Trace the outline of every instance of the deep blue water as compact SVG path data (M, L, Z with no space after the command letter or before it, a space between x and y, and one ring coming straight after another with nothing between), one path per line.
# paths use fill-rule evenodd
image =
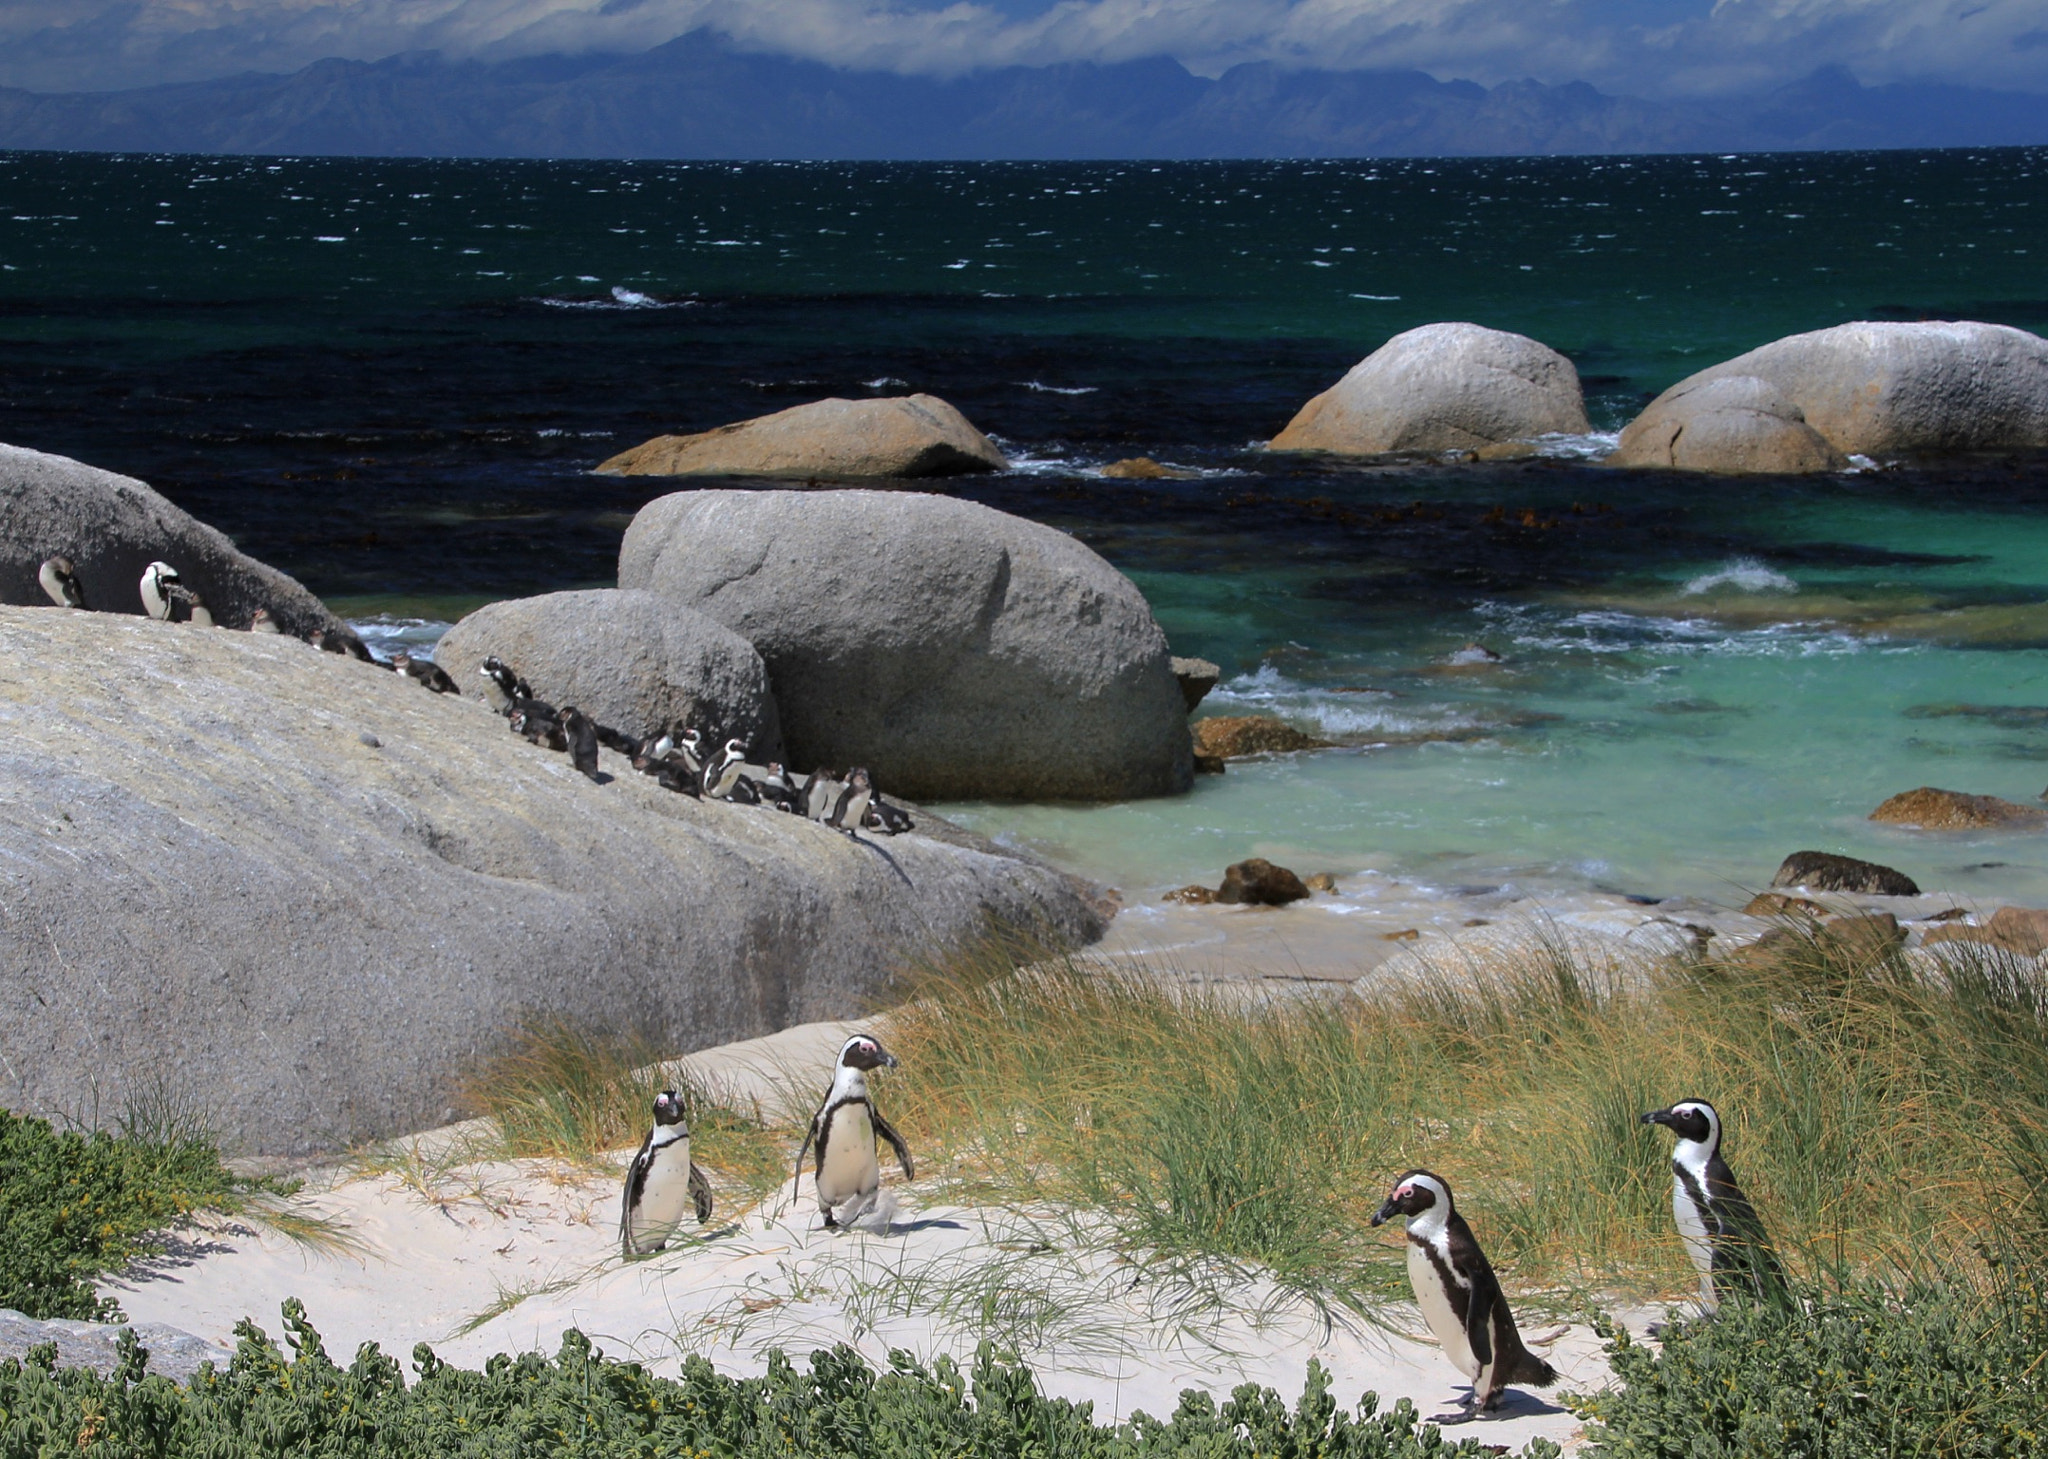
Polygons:
M1734 157L1200 164L722 165L0 155L0 438L137 474L352 613L446 620L487 599L611 581L622 527L661 484L590 476L597 460L657 432L699 429L827 394L939 393L1002 441L1022 469L940 488L1071 529L1141 581L1179 651L1214 657L1231 677L1219 705L1269 705L1367 747L1237 771L1183 801L1138 808L975 811L1074 862L1142 885L1189 877L1254 843L1337 864L1481 864L1696 891L1765 875L1792 840L1926 861L1915 872L2048 895L2033 852L1901 841L1860 821L1880 794L1927 781L2021 797L2039 790L2048 743L1982 716L1929 714L1942 703L2048 704L2048 627L2026 611L2048 596L2048 470L2031 455L1913 466L1812 482L1671 480L1561 458L1484 467L1330 465L1273 459L1255 449L1306 399L1399 329L1458 318L1534 334L1576 360L1600 431L1687 372L1775 337L1854 319L1977 318L2048 330L2048 151ZM1140 453L1199 470L1188 482L1120 484L1087 468ZM1435 660L1473 636L1510 653L1502 674L1442 675Z

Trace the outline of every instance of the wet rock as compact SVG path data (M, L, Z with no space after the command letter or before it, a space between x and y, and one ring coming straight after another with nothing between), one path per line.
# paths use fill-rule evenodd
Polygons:
M1931 830L1958 830L2004 828L2036 828L2048 821L2048 808L2012 802L1997 797L1923 787L1889 797L1870 814L1870 820Z
M1336 878L1331 873L1316 873L1305 879L1304 884L1311 892L1334 893L1338 890Z
M1165 894L1162 900L1187 905L1204 905L1212 903L1218 899L1215 890L1199 884L1191 884Z
M1512 440L1495 443L1481 447L1471 453L1473 459L1482 462L1508 462L1535 459L1541 455L1541 449L1535 442L1524 440Z
M1476 451L1497 443L1562 432L1582 434L1590 431L1577 370L1563 355L1528 337L1467 323L1437 323L1398 334L1350 370L1336 385L1309 401L1270 444L1270 449L1369 455L1405 451Z
M1206 659L1176 656L1169 661L1190 713L1196 708L1220 679L1221 667Z
M1168 479L1187 479L1192 473L1167 466L1149 457L1142 456L1112 462L1100 468L1098 474L1103 477L1113 479L1151 480Z
M627 530L620 552L619 586L652 592L712 617L752 644L767 666L790 762L799 767L863 765L888 793L914 799L1105 800L1180 793L1193 782L1187 711L1162 630L1133 582L1065 532L974 503L923 493L882 491L702 490L665 495L642 509Z
M1329 747L1330 742L1307 735L1273 716L1254 715L1250 716L1218 716L1195 721L1192 726L1195 753L1223 760L1243 758L1261 754L1282 753Z
M291 577L241 552L228 537L184 512L141 481L55 455L0 444L0 603L40 608L52 605L37 576L49 556L69 556L83 591L87 608L96 613L143 615L138 582L152 560L170 562L223 628L243 629L261 607L285 634L302 637L318 628L352 642L356 635L317 598Z
M1751 376L1773 386L1837 452L1873 456L2048 445L2048 339L2002 325L1960 322L1856 322L1778 340L1682 380L1652 403L1643 416L1663 413L1668 404L1712 379Z
M600 589L556 593L490 604L463 618L440 640L434 659L467 694L478 691L482 659L494 654L527 679L540 699L558 706L574 704L598 722L639 738L686 724L700 728L715 746L734 736L745 741L755 764L784 758L780 722L765 663L750 643L710 616L651 592Z
M2002 906L1983 926L1947 925L1930 929L1923 935L1923 945L1931 946L1943 943L1975 943L1990 946L2025 957L2036 957L2048 948L2048 910Z
M1754 896L1742 909L1744 915L1762 918L1782 918L1794 916L1817 919L1826 915L1826 909L1820 904L1808 899L1775 892L1765 892Z
M1800 851L1787 856L1770 883L1773 888L1798 887L1813 891L1834 891L1868 895L1912 896L1920 893L1917 885L1907 876L1883 865L1818 851Z
M1460 668L1492 666L1503 662L1503 655L1478 642L1470 642L1446 656L1443 662L1447 666Z
M1310 892L1295 872L1260 858L1252 858L1226 868L1221 886L1216 890L1215 901L1228 904L1280 905L1307 898Z
M1197 752L1192 756L1195 773L1199 775L1221 775L1226 773L1227 763L1222 757Z
M1769 381L1746 375L1695 377L1660 396L1623 430L1616 450L1605 459L1609 466L1660 468L1731 474L1841 471L1849 464L1845 455L1808 424L1798 406Z
M1393 942L1403 942L1420 940L1420 930L1416 928L1408 928L1382 934L1382 940Z
M934 396L920 394L904 397L858 400L832 398L803 405L696 434L659 436L608 459L596 468L599 473L622 475L746 475L790 478L917 477L1004 470L1008 463L999 450L952 405Z

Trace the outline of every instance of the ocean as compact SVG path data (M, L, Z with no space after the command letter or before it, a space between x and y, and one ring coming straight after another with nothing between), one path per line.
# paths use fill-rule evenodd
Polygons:
M1829 478L1715 480L1607 470L1595 459L1644 401L1690 371L1782 335L1856 319L1975 318L2048 332L2048 150L1913 153L1189 164L623 164L0 154L0 439L140 476L388 641L431 642L448 622L489 599L612 583L620 532L664 483L592 476L598 460L656 433L694 430L816 398L930 391L954 402L1013 456L1010 473L922 484L1071 530L1142 585L1177 652L1215 659L1226 675L1204 712L1277 712L1340 748L1238 765L1179 799L1110 806L974 805L940 809L1121 887L1135 903L1252 854L1420 895L1483 887L1740 900L1798 848L1866 855L1962 896L2048 903L2048 849L2038 834L1932 836L1869 824L1878 800L1922 783L2031 801L2048 781L2048 458L2026 453L1873 467ZM1444 319L1527 332L1574 359L1596 431L1523 463L1363 465L1269 457L1258 448L1301 404L1395 332ZM1188 471L1180 481L1106 481L1092 468L1141 453ZM1484 671L1443 662L1474 639L1504 656Z

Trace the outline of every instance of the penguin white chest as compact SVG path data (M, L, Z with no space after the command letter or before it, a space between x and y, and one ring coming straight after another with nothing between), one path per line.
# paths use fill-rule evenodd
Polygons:
M1469 1378L1476 1379L1479 1367L1446 1286L1446 1278L1424 1245L1411 1239L1408 1251L1409 1274L1418 1305L1427 1325L1450 1361Z
M1685 1249L1700 1278L1702 1302L1711 1310L1716 1304L1712 1278L1713 1247L1705 1222L1685 1175L1674 1174L1673 1207L1675 1222Z
M656 1148L640 1194L639 1205L628 1218L635 1251L643 1253L658 1249L675 1232L692 1205L689 1181L691 1163L689 1138L683 1137Z
M817 1184L819 1201L834 1206L879 1188L880 1179L875 1132L866 1102L855 1100L840 1105L830 1114Z

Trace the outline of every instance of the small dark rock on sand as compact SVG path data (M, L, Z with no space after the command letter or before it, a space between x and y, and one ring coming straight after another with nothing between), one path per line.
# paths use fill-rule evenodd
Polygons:
M1772 888L1802 887L1812 891L1834 891L1868 895L1911 896L1920 894L1917 884L1904 874L1883 865L1818 851L1800 851L1787 857L1772 880Z

